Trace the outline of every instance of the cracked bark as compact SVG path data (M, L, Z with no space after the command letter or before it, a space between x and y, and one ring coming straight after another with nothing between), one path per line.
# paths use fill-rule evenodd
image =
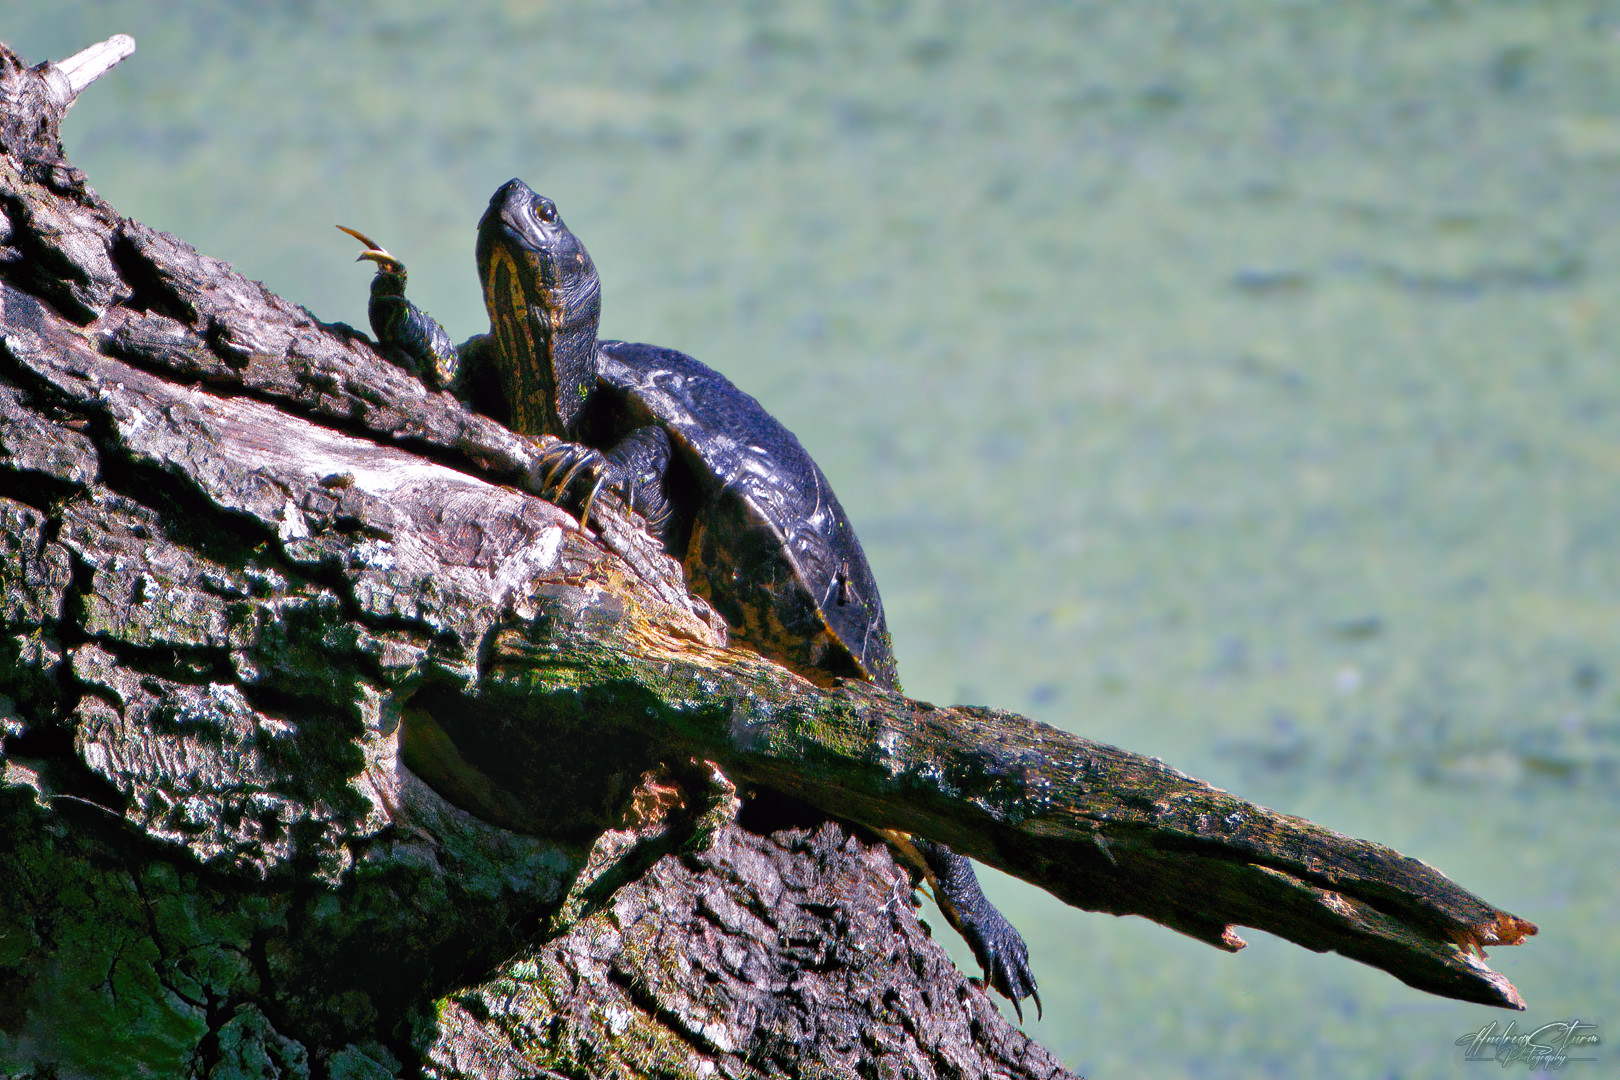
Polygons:
M1243 924L1379 966L1424 991L1518 1008L1517 992L1482 961L1482 945L1515 943L1535 931L1412 858L1249 803L1150 760L993 709L940 709L860 684L806 682L739 645L620 507L597 535L516 487L538 449L386 363L349 327L326 324L171 237L117 215L62 156L56 128L73 95L124 53L116 39L91 56L29 70L0 45L0 836L0 1070L20 1075L395 1076L903 1074L1058 1077L1062 1066L1008 1023L928 939L888 849L850 822L933 837L1089 910L1140 914L1230 950Z

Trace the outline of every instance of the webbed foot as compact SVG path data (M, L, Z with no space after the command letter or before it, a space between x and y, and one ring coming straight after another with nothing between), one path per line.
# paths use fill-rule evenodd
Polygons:
M1039 1018L1042 1011L1036 980L1030 965L1027 945L1020 934L983 894L970 860L930 841L913 838L914 844L926 862L935 886L936 898L943 914L969 945L983 972L983 982L1009 999L1022 1023L1021 1003L1026 997L1034 1000Z

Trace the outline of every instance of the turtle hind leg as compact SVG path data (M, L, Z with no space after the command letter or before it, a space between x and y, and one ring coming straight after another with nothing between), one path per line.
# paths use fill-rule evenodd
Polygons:
M1021 1001L1027 997L1034 1000L1039 1018L1042 1008L1037 985L1029 960L1028 949L1021 935L983 894L970 860L937 843L913 837L911 842L924 859L935 888L936 899L942 912L969 945L984 972L984 981L1012 1002L1020 1021L1022 1017Z

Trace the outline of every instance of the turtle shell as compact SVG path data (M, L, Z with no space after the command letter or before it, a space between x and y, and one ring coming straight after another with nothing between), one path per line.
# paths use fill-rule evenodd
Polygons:
M691 587L713 604L734 632L765 654L795 668L871 680L890 689L898 687L895 664L877 585L854 531L824 474L792 433L728 379L686 354L653 345L600 341L597 404L612 410L611 426L623 432L651 422L665 429L697 495L682 558Z

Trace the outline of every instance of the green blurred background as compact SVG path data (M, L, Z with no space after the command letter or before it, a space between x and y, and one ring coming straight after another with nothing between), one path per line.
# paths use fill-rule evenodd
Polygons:
M916 697L1004 706L1165 760L1225 788L1418 856L1543 930L1527 947L1492 953L1531 1004L1518 1029L1575 1017L1604 1024L1598 1064L1571 1064L1568 1076L1613 1076L1620 1037L1620 561L1620 3L854 3L157 3L24 0L0 14L0 37L34 61L125 31L140 51L82 98L64 127L71 156L115 207L223 259L323 318L363 326L368 269L335 222L368 231L410 264L414 296L461 338L486 326L472 261L473 227L492 189L515 174L555 199L603 272L605 335L680 347L725 372L797 432L839 489L882 585L905 686ZM1511 1014L1429 998L1372 969L1247 932L1252 947L1232 957L1143 921L1080 913L994 873L986 887L1029 937L1047 1007L1034 1035L1092 1076L1433 1076L1491 1069L1461 1062L1455 1039Z

